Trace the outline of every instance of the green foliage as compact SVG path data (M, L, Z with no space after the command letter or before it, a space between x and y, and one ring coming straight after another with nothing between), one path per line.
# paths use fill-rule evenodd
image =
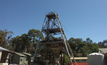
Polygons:
M30 39L27 34L22 34L21 36L17 36L11 39L11 43L13 44L11 44L15 51L18 52L22 52L27 51L28 53L30 46Z
M73 50L74 56L87 56L87 54L94 52L98 52L99 47L98 47L97 43L93 43L93 41L89 38L86 39L86 41L84 41L80 38L74 39L75 38L70 38L68 41L70 45L72 50Z
M6 36L4 31L0 30L0 46L2 46L5 41L5 38Z
M27 34L22 34L21 36L17 36L13 38L11 38L11 37L13 33L12 31L4 30L5 31L0 30L0 46L7 48L11 50L13 50L19 52L30 52L31 53L35 51L37 42L38 42L39 38L41 39L39 40L43 40L44 38L43 34L41 34L40 30L32 29L30 29ZM75 38L70 38L68 41L73 51L74 55L74 56L78 56L78 53L82 53L82 56L87 56L87 54L94 52L98 52L98 47L107 47L107 40L102 41L104 42L100 42L97 44L98 43L93 43L93 41L89 38L86 39L86 41L84 41L80 38L74 39ZM22 50L19 50L20 49Z
M12 31L8 31L6 28L4 31L0 30L0 46L7 48L8 48L8 44L9 46L8 42L9 40L12 36L13 32Z
M42 40L44 37L43 37L43 34L41 34L40 30L35 30L35 29L32 29L28 31L28 34L25 33L25 34L23 34L21 36L17 36L15 37L10 40L10 46L12 46L13 48L10 48L12 50L14 49L14 51L16 51L16 52L28 52L28 53L34 53L35 52L37 42L39 40L39 37L40 37L40 40ZM40 35L41 34L41 35ZM40 37L41 36L41 37Z
M102 41L104 42L98 42L98 46L101 48L107 48L107 40Z
M29 39L30 37L33 44L34 46L35 42L36 44L39 39L40 37L40 40L43 40L44 38L43 34L41 34L40 30L32 29L31 28L28 32Z
M31 41L30 46L31 44L31 50L32 48L31 52L34 53L36 48L36 44L37 44L39 40L43 40L44 38L44 37L40 30L32 29L31 28L28 32L28 36L31 40L29 41Z
M70 61L68 55L65 54L65 58L64 56L65 60L64 62L67 64L69 64Z

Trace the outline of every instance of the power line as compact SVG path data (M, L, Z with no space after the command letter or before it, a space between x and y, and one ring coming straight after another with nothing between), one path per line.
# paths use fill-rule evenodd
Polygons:
M65 26L61 23L64 29L67 31L68 35L72 36L70 37L75 37Z

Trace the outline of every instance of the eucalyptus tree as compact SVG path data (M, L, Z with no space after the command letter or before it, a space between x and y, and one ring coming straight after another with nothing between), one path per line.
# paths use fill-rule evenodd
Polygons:
M72 50L73 50L74 56L78 56L78 53L82 53L82 56L87 56L89 53L98 52L98 50L99 48L97 43L93 43L93 41L89 38L86 39L86 41L84 41L80 38L74 39L76 38L70 38L68 41L70 45Z
M22 36L17 36L11 39L12 43L13 44L11 44L14 49L14 51L19 52L29 52L30 50L30 39L26 33L24 34L20 35Z
M37 41L45 39L44 38L44 37L42 33L39 31L41 30L31 29L28 31L28 35L31 40L32 47L35 47L37 42Z
M8 31L6 28L3 32L3 30L0 30L0 46L7 48L9 44L8 42L14 33L12 31Z

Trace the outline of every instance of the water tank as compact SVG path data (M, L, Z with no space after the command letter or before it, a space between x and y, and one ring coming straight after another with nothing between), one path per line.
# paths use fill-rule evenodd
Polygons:
M92 53L88 55L88 65L105 65L104 54L98 53Z

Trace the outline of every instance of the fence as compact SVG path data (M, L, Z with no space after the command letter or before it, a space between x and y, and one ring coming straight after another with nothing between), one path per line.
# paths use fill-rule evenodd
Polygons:
M72 63L72 65L88 65L88 63Z

